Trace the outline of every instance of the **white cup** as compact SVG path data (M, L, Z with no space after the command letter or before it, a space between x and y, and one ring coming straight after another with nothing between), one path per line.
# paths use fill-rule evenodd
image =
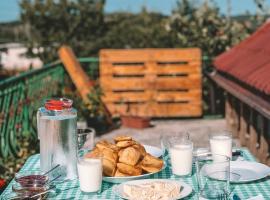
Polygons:
M172 143L170 143L169 148L169 153L171 161L172 169L172 173L179 176L186 176L191 174L192 170L192 163L193 147L193 143L189 140L182 140L178 141L176 140Z
M99 158L83 158L79 159L77 164L79 180L80 188L82 192L87 193L93 193L98 192L101 190L102 182L102 159L101 157Z
M210 134L210 146L212 154L223 155L229 157L231 160L232 156L232 137L231 133L224 131L223 132L219 132Z

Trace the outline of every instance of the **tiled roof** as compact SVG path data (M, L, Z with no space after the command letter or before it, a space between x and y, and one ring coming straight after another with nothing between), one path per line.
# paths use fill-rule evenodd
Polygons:
M238 80L270 96L270 20L261 27L253 34L248 38L228 51L220 55L215 59L214 64L215 68L219 71L223 72L232 76Z

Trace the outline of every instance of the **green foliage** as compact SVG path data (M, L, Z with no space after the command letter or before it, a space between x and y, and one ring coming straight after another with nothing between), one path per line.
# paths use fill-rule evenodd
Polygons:
M72 46L76 53L82 56L88 56L93 48L93 42L104 33L104 26L103 12L104 0L76 0L78 1L62 0L57 1L51 0L22 0L20 4L21 8L21 19L24 24L28 24L30 33L29 42L29 47L40 47L39 57L47 62L57 59L57 51L60 46L64 44Z

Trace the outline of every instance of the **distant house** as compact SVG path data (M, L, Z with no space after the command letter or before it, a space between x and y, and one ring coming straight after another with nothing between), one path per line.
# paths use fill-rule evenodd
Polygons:
M27 48L22 44L18 43L7 43L5 44L0 44L0 65L2 68L2 70L9 71L15 71L19 72L28 70L30 68L38 68L42 67L42 61L38 58L30 58L26 57L25 53L27 52Z

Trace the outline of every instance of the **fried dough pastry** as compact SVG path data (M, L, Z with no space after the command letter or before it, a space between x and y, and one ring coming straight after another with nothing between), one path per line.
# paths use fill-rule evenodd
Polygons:
M118 153L116 151L112 151L112 150L108 148L104 148L102 152L103 158L105 158L109 160L111 160L111 161L116 163L118 159Z
M114 176L117 177L122 177L131 176L129 174L125 174L119 171L118 168L117 169Z
M96 146L92 151L84 155L85 158L96 158L102 156L102 154Z
M119 158L119 162L127 164L133 166L135 166L139 160L141 156L141 153L136 149L132 147L127 147L129 148L125 148L121 154Z
M144 157L141 163L143 167L144 166L147 167L151 167L161 169L163 166L163 162L162 160L151 155L147 153Z
M116 143L116 146L122 148L124 148L134 145L136 142L132 140L130 141L120 141Z
M104 158L103 159L103 174L107 176L114 176L116 169L116 162L114 162L108 159Z
M141 145L137 143L138 144L132 145L134 146L131 146L140 152L142 157L144 157L146 155L146 151L145 148Z
M116 136L114 139L115 143L119 142L120 141L131 141L132 139L132 137L131 136L119 135L120 136Z
M120 172L124 174L128 174L130 176L134 176L141 175L142 173L142 169L137 167L128 165L123 163L117 163L117 167Z
M161 168L159 168L148 166L141 165L141 167L143 170L144 171L148 173L153 173L157 172L161 170Z

